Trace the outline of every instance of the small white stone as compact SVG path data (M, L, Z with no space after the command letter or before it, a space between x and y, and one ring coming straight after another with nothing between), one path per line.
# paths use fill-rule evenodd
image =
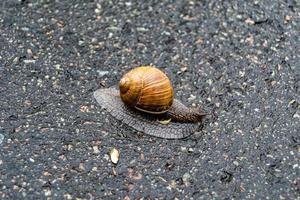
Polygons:
M120 153L119 152L116 148L112 148L109 153L110 157L112 163L117 164L119 160Z
M165 35L170 36L172 34L170 32L164 31L163 30L162 35Z
M239 71L239 75L242 77L244 77L245 73L245 71Z
M4 139L4 135L2 134L0 134L0 143L1 145Z
M92 38L91 41L92 43L96 43L98 41L97 38Z
M92 170L93 171L97 171L99 169L97 167L93 167Z
M84 41L80 40L78 43L78 45L82 46L84 43Z
M86 170L85 169L84 163L80 163L79 165L79 169L82 171Z
M98 146L93 146L93 153L95 154L99 154L100 152Z
M27 49L27 54L32 55L33 54L31 49Z
M101 9L102 7L100 3L97 3L96 6L98 9Z
M188 101L192 101L196 99L196 95L195 97L192 93L188 99Z
M72 198L72 196L70 194L66 193L65 195L64 193L64 198L68 200L71 200Z
M248 17L245 21L245 23L251 25L255 24L255 21L249 18Z
M213 82L212 79L208 79L206 82L210 85L212 85Z
M102 11L100 9L96 8L95 11L96 14L98 14Z
M183 67L179 69L183 72L186 72L187 71L187 67Z
M53 66L58 70L62 68L59 68L62 66L60 64L56 64L56 65Z
M27 27L22 27L21 30L25 31L29 31L30 29Z
M189 178L190 180L191 176L189 173L185 173L182 178L183 181L186 186L190 185Z
M143 27L138 27L137 30L139 32L146 32L150 30Z
M299 168L299 165L298 164L294 164L293 167L293 169L295 169Z
M97 72L100 78L110 73L108 72L110 71L105 71L97 70Z
M44 191L44 195L48 197L51 196L51 190L49 189L45 189Z
M297 113L296 112L293 116L293 118L300 118L300 115Z
M237 166L240 164L236 161L233 161L233 164Z
M17 63L19 61L19 57L15 57L13 60L13 63Z
M26 64L35 63L37 61L35 60L24 60L23 62Z

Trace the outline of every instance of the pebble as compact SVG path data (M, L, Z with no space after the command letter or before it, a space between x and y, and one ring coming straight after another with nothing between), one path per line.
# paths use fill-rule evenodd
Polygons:
M65 193L67 194L64 194L64 198L68 200L71 200L72 198L72 197L69 193Z
M210 85L212 85L213 81L212 79L208 79L206 82Z
M110 71L105 71L97 70L98 76L101 78L110 73L108 72Z
M95 10L96 15L97 14L101 13L101 10L97 8Z
M4 135L0 133L0 143L1 145L4 139Z
M93 146L93 153L95 154L99 154L100 152L98 146Z
M236 161L233 161L233 163L236 167L237 166L240 164Z
M179 69L183 72L186 72L187 71L187 67L183 67Z
M33 54L31 49L27 49L27 54L32 55Z
M119 160L120 153L119 152L116 148L112 148L109 153L110 157L112 163L117 164Z
M194 101L196 98L196 96L192 94L191 94L189 98L188 97L188 101Z
M137 30L139 32L146 32L150 30L143 27L138 27Z
M255 24L255 21L249 18L248 17L245 21L246 24L253 25Z
M300 115L297 113L296 112L293 116L293 118L300 118Z
M171 188L176 188L176 184L177 185L175 180L171 180L170 185Z
M287 15L284 17L284 23L286 24L291 20L291 16Z
M44 189L44 195L47 197L51 196L51 190L49 189Z
M82 171L86 170L85 169L84 163L80 163L79 165L79 169Z
M184 152L188 151L187 150L187 148L185 147L181 147L181 151Z
M26 64L35 63L37 61L35 60L24 60L23 62Z
M82 40L81 39L78 43L79 46L83 46L85 42Z
M182 178L183 182L184 182L185 186L189 186L190 184L189 180L191 177L192 176L188 173L185 173Z

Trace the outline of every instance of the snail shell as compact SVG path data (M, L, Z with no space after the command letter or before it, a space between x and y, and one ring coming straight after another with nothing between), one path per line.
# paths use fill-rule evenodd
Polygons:
M141 111L153 114L158 114L165 113L171 106L173 102L174 92L171 83L169 79L163 72L156 68L143 66L134 69L125 74L121 79L119 83L120 95L121 98L124 103L129 106L137 109Z

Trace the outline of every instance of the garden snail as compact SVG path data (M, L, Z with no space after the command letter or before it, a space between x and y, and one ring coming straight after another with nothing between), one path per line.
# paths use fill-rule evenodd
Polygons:
M199 126L197 123L207 114L196 108L188 108L178 100L174 98L174 93L173 88L169 79L162 71L154 67L142 66L133 69L124 75L119 82L119 92L115 87L100 89L94 92L94 96L101 107L107 110L112 116L135 129L141 132L158 137L165 138L184 138L196 131ZM160 120L166 120L170 119L170 123L162 124Z

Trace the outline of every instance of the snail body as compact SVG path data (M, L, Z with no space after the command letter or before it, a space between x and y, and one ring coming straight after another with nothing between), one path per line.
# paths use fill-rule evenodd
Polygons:
M120 96L123 102L130 107L132 107L141 111L153 114L159 114L167 112L170 108L173 102L174 95L173 88L169 79L163 72L156 68L152 67L139 67L130 71L123 76L119 82Z
M119 83L119 91L114 87L100 89L94 92L94 96L98 103L112 115L113 117L138 131L157 137L172 139L177 139L187 137L196 131L200 126L196 123L201 121L203 117L208 114L203 112L198 108L189 108L183 104L178 100L174 98L174 93L173 88L169 79L162 71L154 67L143 66L131 70L122 77ZM166 124L160 123L160 120L170 120L170 122Z

